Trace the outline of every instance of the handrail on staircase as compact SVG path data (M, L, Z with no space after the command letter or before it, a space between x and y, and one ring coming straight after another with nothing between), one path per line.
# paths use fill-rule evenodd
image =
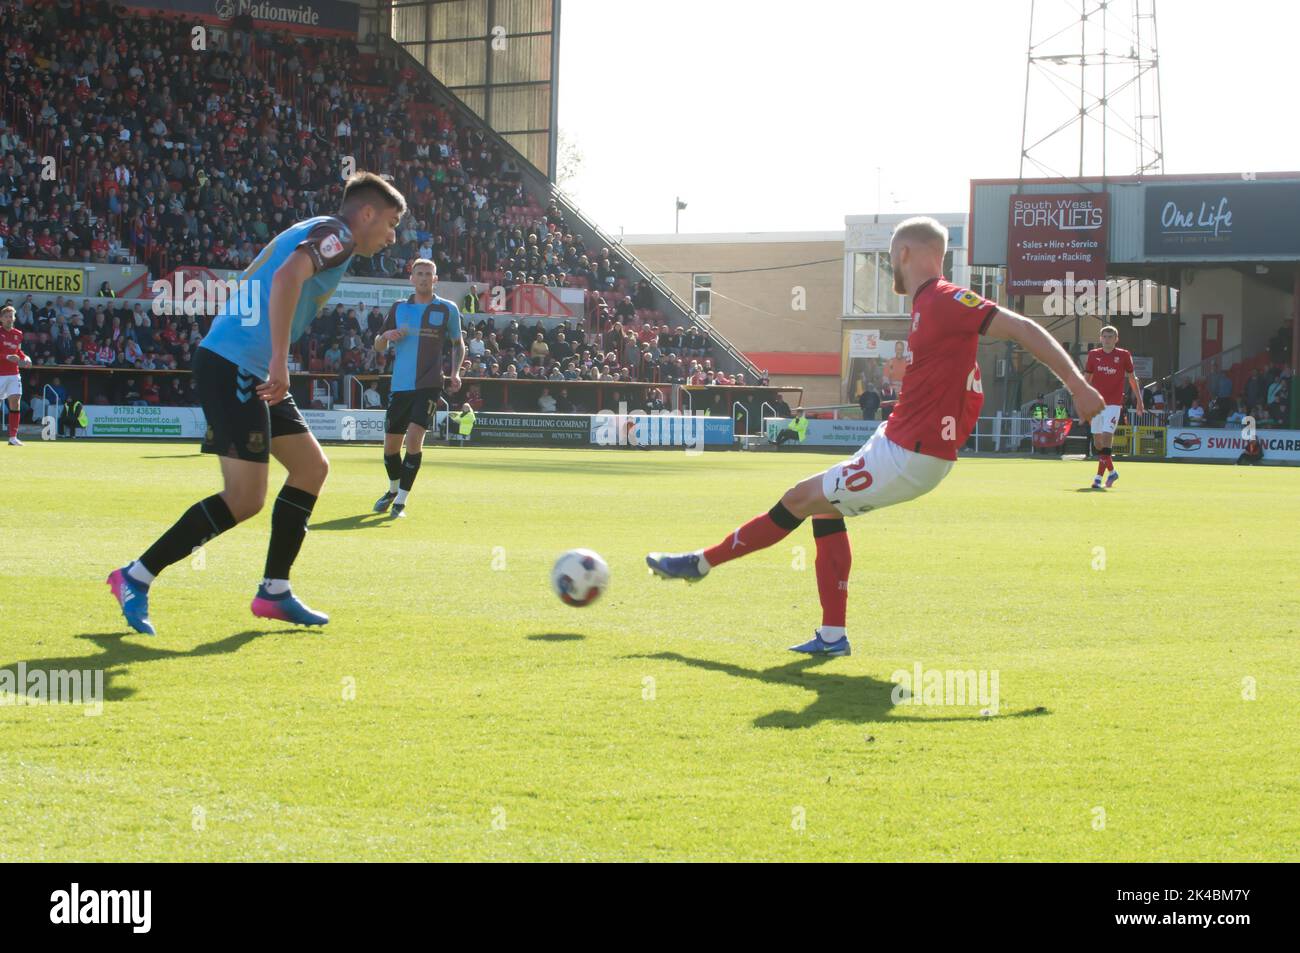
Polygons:
M691 321L708 335L709 339L725 352L746 372L752 375L756 384L762 376L757 366L717 333L712 324L701 317L698 312L651 271L619 241L612 240L578 209L571 199L557 186L551 186L554 196L567 216L571 215L609 246L618 248L621 256L636 273L638 277L648 281L655 290L686 314Z

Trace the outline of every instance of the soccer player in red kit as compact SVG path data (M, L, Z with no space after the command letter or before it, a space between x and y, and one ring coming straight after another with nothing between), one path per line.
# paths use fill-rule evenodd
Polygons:
M652 572L664 577L697 581L718 565L776 544L811 517L816 550L816 575L823 620L810 641L791 647L791 651L838 656L852 653L846 632L847 587L852 561L844 518L914 499L932 490L947 475L974 426L983 401L977 355L980 335L1017 342L1058 375L1073 396L1080 414L1099 413L1104 403L1056 340L1035 323L942 278L948 230L934 219L921 217L900 222L892 235L890 253L895 293L912 297L912 321L907 343L910 355L899 398L890 417L852 458L791 486L770 511L755 517L710 548L679 554L650 553L645 559Z
M1114 485L1119 476L1113 465L1111 449L1114 434L1122 408L1126 381L1131 383L1135 396L1136 411L1140 414L1145 412L1141 389L1135 374L1131 352L1116 346L1119 338L1118 329L1109 325L1102 328L1100 334L1102 347L1089 350L1085 366L1086 379L1103 397L1106 407L1091 420L1091 429L1098 459L1098 468L1092 485L1094 489L1101 489L1104 475L1106 489Z
M21 403L22 387L19 368L32 366L32 360L22 351L23 332L15 328L16 310L11 306L5 306L0 311L0 400L5 401L8 407L8 444L12 446L23 446L17 435L21 414Z

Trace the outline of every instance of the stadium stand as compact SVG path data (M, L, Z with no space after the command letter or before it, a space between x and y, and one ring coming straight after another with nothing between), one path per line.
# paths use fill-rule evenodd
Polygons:
M352 42L294 38L285 33L256 33L254 42L229 45L201 57L189 55L190 22L138 14L105 4L27 0L0 9L0 26L8 39L0 84L4 122L0 132L0 256L100 263L141 261L155 278L181 267L241 268L251 262L266 239L293 221L337 208L345 168L377 168L390 172L412 205L394 246L371 259L354 259L351 271L359 276L399 277L418 256L433 259L442 278L501 287L508 294L522 285L587 289L587 330L600 339L576 348L572 327L555 360L537 362L520 352L507 324L489 353L500 376L541 377L676 383L694 376L689 358L701 358L720 384L755 368L637 263L630 263L527 163L394 44L385 56L361 52ZM39 363L54 363L183 370L206 323L162 317L155 328L134 309L83 300L79 307L40 301L34 330ZM375 328L378 312L361 315L338 308L323 312L294 355L301 366L317 373L385 372L363 338ZM503 321L499 313L473 323L489 342ZM40 174L47 155L61 174L49 179ZM493 362L481 360L471 371L491 378ZM547 327L547 345L554 347L558 328ZM491 309L486 289L478 311Z

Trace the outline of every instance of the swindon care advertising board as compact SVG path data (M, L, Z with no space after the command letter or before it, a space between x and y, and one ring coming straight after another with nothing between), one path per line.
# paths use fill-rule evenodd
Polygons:
M1235 460L1245 451L1246 441L1241 428L1220 429L1185 427L1169 427L1166 436L1166 455L1168 459L1199 460L1228 459ZM1265 461L1281 461L1300 464L1300 431L1257 429L1256 436L1262 445Z

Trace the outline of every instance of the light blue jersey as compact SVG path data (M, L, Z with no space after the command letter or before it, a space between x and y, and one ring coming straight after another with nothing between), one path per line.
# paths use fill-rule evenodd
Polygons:
M406 302L394 303L380 332L397 329L408 332L393 347L395 354L390 393L443 387L443 350L446 342L456 343L461 340L462 331L460 310L454 302L435 295L428 304L413 302L414 295Z
M304 284L291 323L290 344L300 338L336 289L355 250L355 243L347 224L334 216L318 216L296 224L275 236L238 278L240 292L230 297L220 313L215 316L210 329L200 345L264 380L268 377L271 352L270 298L273 278L276 271L295 250L304 248L313 262L314 273Z

